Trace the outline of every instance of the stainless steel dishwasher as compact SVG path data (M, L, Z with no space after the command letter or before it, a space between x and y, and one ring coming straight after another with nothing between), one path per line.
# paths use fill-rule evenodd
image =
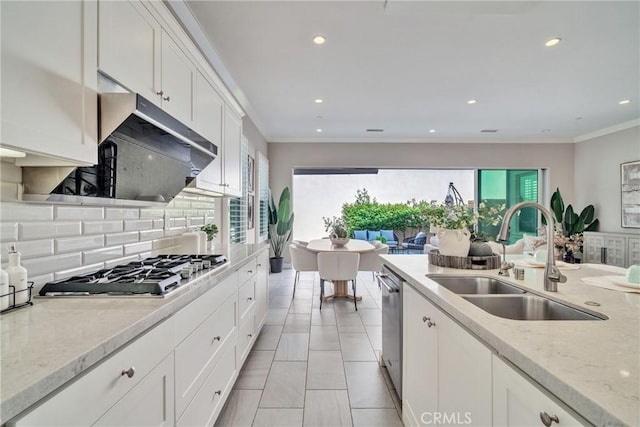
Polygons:
M378 277L382 293L382 357L394 385L399 398L402 399L402 281L400 276L384 264L382 270Z

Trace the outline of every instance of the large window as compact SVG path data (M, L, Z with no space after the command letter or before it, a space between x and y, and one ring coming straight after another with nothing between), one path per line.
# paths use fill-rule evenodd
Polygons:
M478 170L478 202L489 206L505 204L507 208L523 201L538 201L539 179L537 170L494 169L496 170ZM533 208L525 208L512 218L510 225L510 242L512 243L523 237L524 233L536 235L538 226L538 212ZM498 232L500 225L494 226L490 224L481 224L480 231L488 236L495 237Z

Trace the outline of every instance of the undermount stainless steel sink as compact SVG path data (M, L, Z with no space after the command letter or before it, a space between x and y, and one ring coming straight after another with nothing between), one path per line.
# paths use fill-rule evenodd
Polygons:
M478 294L524 294L526 291L498 279L490 277L470 276L433 275L432 275L427 276L440 285L457 294L465 295Z
M477 295L461 296L466 300L487 312L496 316L509 319L530 321L543 320L606 320L607 316L591 314L540 296L526 293L522 295L501 295L483 296Z

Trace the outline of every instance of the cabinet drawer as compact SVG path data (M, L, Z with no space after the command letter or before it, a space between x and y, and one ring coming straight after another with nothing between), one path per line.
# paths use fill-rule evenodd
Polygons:
M242 284L251 277L255 276L257 269L257 260L258 259L254 258L242 266L237 270L238 274L238 284Z
M237 294L238 284L238 280L237 273L233 273L231 276L224 279L216 286L201 296L179 311L175 316L175 328L176 344L180 343L193 331L225 302L231 296Z
M242 285L238 291L238 305L239 309L240 321L242 322L245 317L250 309L254 306L255 298L255 278L251 278L243 285Z
M173 349L173 318L169 318L161 324L134 341L71 384L25 416L9 425L25 426L30 425L64 426L73 425L91 425L156 367ZM130 378L122 372L134 367L133 376Z
M245 319L240 322L236 344L236 367L240 369L249 353L257 335L255 327L255 311L253 307L246 313Z
M229 347L224 353L220 361L213 370L184 413L177 423L177 427L190 426L212 426L232 388L233 382L236 376L235 357L234 347Z
M233 348L237 332L236 323L236 297L232 296L226 300L222 306L206 320L175 349L176 394L176 413L181 414L193 397L200 386L205 380L207 375L220 359L227 348Z
M174 425L174 407L173 403L174 391L174 382L173 367L174 363L173 352L167 357L115 405L94 424L94 426L129 426L133 427L142 426L156 426L169 427Z

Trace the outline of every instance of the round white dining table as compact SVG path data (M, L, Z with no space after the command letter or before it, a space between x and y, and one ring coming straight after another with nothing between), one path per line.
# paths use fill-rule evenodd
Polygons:
M340 252L349 252L364 253L373 251L377 248L372 244L364 240L350 239L346 245L338 246L331 243L330 239L316 239L309 242L306 248L310 251L318 253L321 252L329 252L333 251ZM334 294L323 297L325 300L338 297L354 299L355 298L358 302L363 298L360 296L350 295L348 292L347 281L337 281L333 281L334 287Z

